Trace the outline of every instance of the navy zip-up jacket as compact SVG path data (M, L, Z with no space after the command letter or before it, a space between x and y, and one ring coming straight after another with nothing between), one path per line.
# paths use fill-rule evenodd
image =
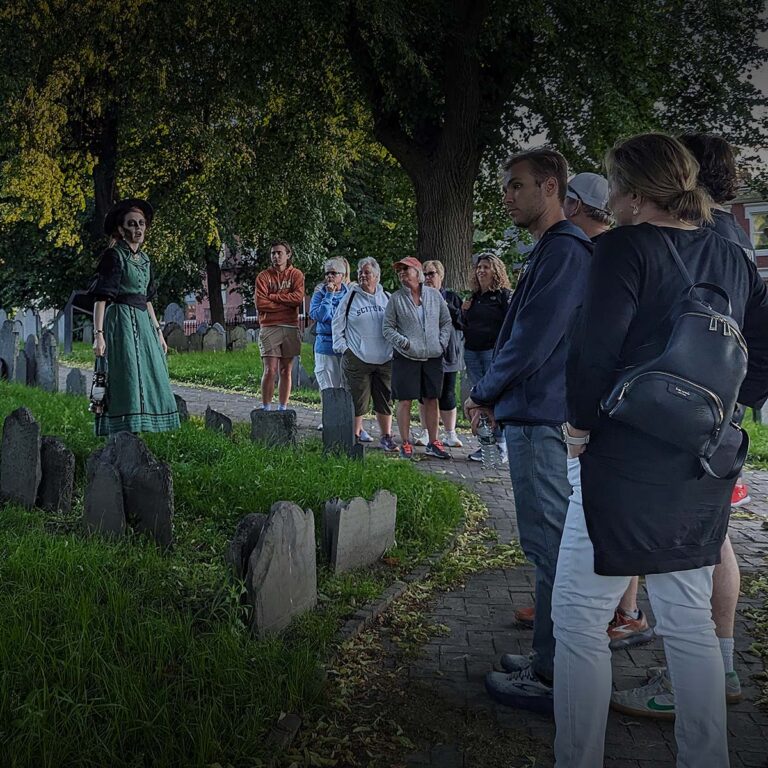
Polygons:
M539 240L531 254L528 267L514 292L494 350L493 361L486 374L471 391L471 398L480 405L494 406L494 417L498 423L559 425L566 421L565 374L567 351L567 336L574 311L581 305L591 260L592 243L582 230L570 222L561 221L549 228Z

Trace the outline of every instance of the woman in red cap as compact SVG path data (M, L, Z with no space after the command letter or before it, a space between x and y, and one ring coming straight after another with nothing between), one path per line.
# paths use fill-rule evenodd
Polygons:
M167 347L151 302L156 292L149 259L142 248L147 228L152 224L153 210L147 200L128 199L118 202L105 217L104 231L110 238L110 245L101 256L97 278L90 291L94 298L94 349L96 357L105 357L109 368L104 412L96 414L96 435L107 435L123 431L135 433L168 431L179 427L179 415L169 380L165 356Z

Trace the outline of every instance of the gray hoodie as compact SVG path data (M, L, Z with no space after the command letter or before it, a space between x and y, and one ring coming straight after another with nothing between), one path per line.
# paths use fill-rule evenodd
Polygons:
M421 302L423 309L423 324L421 319L419 310L413 302L410 289L404 287L393 293L385 313L383 327L383 335L400 355L415 360L425 360L442 356L448 344L451 330L450 311L438 290L422 285Z
M373 294L366 292L356 283L352 283L347 294L340 303L334 314L332 324L333 348L335 353L342 354L349 349L356 357L368 364L384 364L392 358L392 345L385 340L382 331L382 326L385 310L389 301L389 295L379 284Z

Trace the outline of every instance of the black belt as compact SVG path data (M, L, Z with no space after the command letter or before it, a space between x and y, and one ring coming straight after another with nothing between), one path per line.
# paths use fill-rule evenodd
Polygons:
M118 304L123 304L131 306L142 311L146 311L147 307L147 296L144 294L133 293L131 294L122 294L115 296L112 300L113 303Z

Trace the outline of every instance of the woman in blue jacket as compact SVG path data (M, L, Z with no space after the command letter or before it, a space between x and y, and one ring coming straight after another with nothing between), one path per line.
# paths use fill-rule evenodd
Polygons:
M332 322L335 311L348 290L345 280L346 271L343 259L333 258L325 261L325 280L315 288L310 305L310 316L315 322L316 337L314 346L315 358L315 374L320 390L343 387L342 379L341 356L333 352L332 331Z

